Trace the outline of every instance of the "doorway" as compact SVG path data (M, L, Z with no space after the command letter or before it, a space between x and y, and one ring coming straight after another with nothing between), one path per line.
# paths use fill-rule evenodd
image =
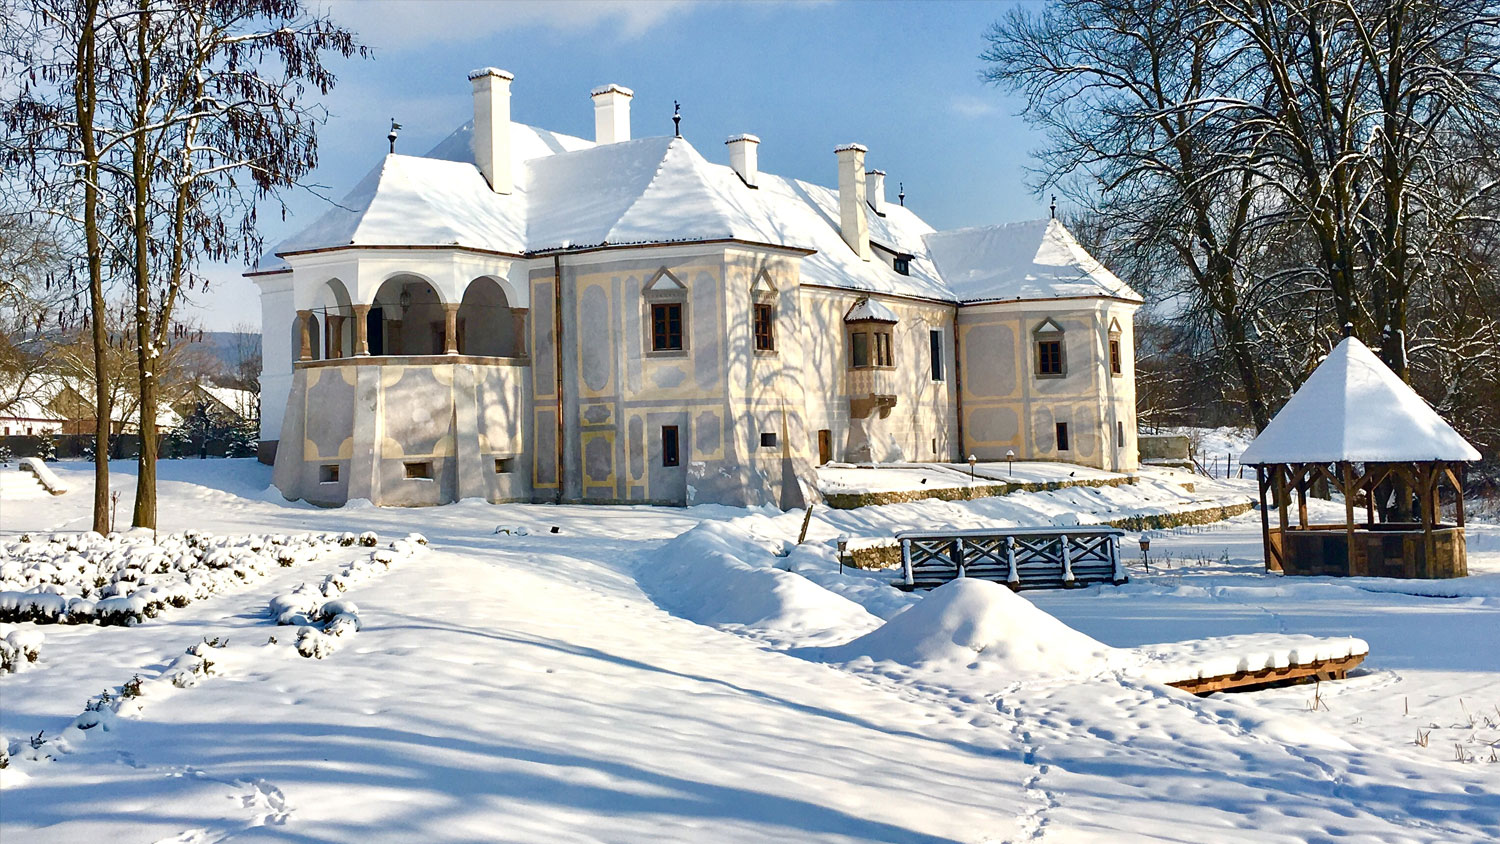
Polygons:
M825 465L833 460L831 430L827 429L820 429L817 436L818 448L818 465Z

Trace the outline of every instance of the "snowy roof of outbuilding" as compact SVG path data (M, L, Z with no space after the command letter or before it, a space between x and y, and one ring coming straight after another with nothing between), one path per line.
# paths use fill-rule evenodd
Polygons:
M1280 463L1468 461L1481 459L1478 452L1358 339L1349 336L1334 349L1240 457L1243 463L1254 465Z
M1051 219L929 233L924 239L941 275L959 301L969 302L1086 297L1111 297L1140 302L1142 298L1086 251L1059 220Z
M494 194L472 161L472 123L461 127L425 156L389 155L338 204L301 232L275 247L256 267L257 273L286 270L285 254L352 246L458 246L519 256L569 248L732 240L807 251L800 272L802 284L953 302L1080 296L1139 298L1086 253L1056 221L937 233L906 206L886 204L879 213L867 208L871 245L881 251L910 256L905 275L881 258L864 260L841 238L838 191L762 172L753 190L728 166L709 162L684 138L650 137L603 145L513 122L512 127L512 194Z

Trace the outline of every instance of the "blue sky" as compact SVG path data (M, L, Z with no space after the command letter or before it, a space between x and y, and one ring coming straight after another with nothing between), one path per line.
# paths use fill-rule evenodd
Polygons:
M633 89L632 136L670 135L673 99L682 102L684 136L711 161L727 162L724 138L745 131L761 137L760 166L766 171L829 185L836 183L834 145L853 140L869 147L868 165L887 171L889 201L904 182L908 204L938 229L1005 222L1046 215L1046 202L1027 188L1029 154L1042 140L1015 115L1021 103L980 80L985 32L1008 2L727 2L560 0L323 0L326 9L376 50L373 60L339 62L340 85L325 103L331 114L320 135L320 166L312 179L334 198L340 197L384 155L390 118L404 124L397 151L420 155L472 116L467 70L491 64L513 72L512 119L591 139L594 131L589 89L613 81ZM238 266L213 269L214 286L200 301L199 319L210 329L259 324L258 292ZM262 213L263 232L270 245L310 222L327 206L308 192L290 196L291 217Z

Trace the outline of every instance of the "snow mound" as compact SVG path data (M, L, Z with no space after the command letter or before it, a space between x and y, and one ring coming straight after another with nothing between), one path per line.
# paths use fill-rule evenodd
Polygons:
M657 604L673 614L701 624L742 626L766 633L797 636L800 642L810 635L828 634L835 642L876 627L880 620L856 603L822 587L804 577L776 566L786 561L776 554L786 543L755 532L773 527L769 518L757 515L725 522L705 522L672 540L644 562L638 572L638 580Z
M932 591L926 597L879 628L844 645L825 649L821 655L826 662L850 662L861 658L925 669L980 668L1017 677L1055 676L1095 671L1104 667L1111 648L1071 628L1003 585L975 579L957 579Z

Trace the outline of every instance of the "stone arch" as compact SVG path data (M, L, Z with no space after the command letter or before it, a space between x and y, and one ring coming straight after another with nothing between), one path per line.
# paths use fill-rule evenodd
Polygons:
M424 277L413 273L401 272L389 276L376 291L367 320L367 341L372 355L435 355L444 353L445 303L437 286Z
M460 354L499 357L519 356L518 322L505 286L501 281L489 276L482 276L472 280L466 285L457 315L458 347Z
M313 308L314 313L322 320L321 342L318 349L320 356L328 358L348 357L354 354L354 313L347 288L341 280L335 277L325 282L318 291L318 297Z

